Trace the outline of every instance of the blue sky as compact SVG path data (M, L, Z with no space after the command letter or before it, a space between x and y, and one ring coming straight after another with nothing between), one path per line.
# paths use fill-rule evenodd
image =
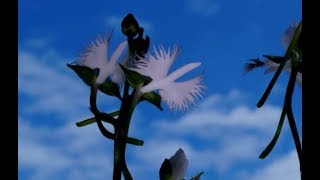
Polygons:
M172 112L163 103L164 111L160 111L153 106L146 103L140 104L134 113L129 134L145 141L143 147L129 146L127 152L128 165L135 179L158 179L158 171L163 160L173 155L178 148L183 148L189 162L187 178L199 171L204 171L203 179L229 179L233 180L242 179L262 180L269 179L299 179L299 164L287 122L273 152L264 160L260 160L258 156L272 138L280 116L288 75L283 73L274 88L266 104L260 109L256 108L256 104L272 77L273 73L265 75L263 68L244 75L243 66L250 58L261 57L262 54L282 55L285 51L280 42L280 38L292 22L301 20L301 0L285 0L281 1L271 0L211 1L207 0L151 1L100 1L20 0L18 6L18 118L18 149L19 179L33 180L74 179L112 179L113 143L103 138L95 124L78 129L74 123L92 116L89 108L89 88L65 64L73 62L83 49L100 34L104 34L114 29L114 33L111 39L111 51L126 38L120 32L120 23L123 17L132 12L151 39L151 46L161 44L167 48L177 44L182 47L180 55L171 68L173 70L187 63L201 61L202 65L183 78L189 78L204 71L204 82L207 87L204 98L198 101L196 106L186 112ZM100 109L109 112L117 109L119 105L117 99L99 94L98 100ZM293 101L293 106L298 128L301 134L301 88L296 86Z

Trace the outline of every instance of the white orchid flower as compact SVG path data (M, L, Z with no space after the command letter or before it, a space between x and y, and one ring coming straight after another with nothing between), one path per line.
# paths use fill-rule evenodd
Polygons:
M154 55L150 54L146 54L145 58L141 58L137 63L135 68L129 68L145 76L148 76L152 78L152 81L148 84L140 89L141 92L144 93L150 92L155 90L159 90L159 93L163 101L168 105L170 109L175 110L185 110L195 103L196 100L200 97L202 97L202 93L205 87L201 81L203 80L201 75L187 81L181 82L176 82L177 79L185 74L201 65L201 62L191 63L187 64L171 73L172 74L167 75L170 68L177 56L179 52L175 45L171 54L171 50L165 51L161 45L159 51L154 46Z
M175 153L176 154L169 159L169 160L172 170L172 175L171 179L174 180L182 180L185 176L187 170L188 164L188 160L187 160L184 152L181 148Z
M104 39L103 37L102 39L100 35L98 35L97 39L91 43L75 62L71 63L73 64L86 66L92 69L94 69L98 68L99 70L99 74L97 78L96 79L95 84L99 85L106 81L106 80L110 75L112 81L120 85L124 82L125 78L123 73L120 67L117 63L117 61L120 57L121 55L124 51L127 45L127 41L122 42L116 49L110 58L109 60L108 57L108 50L110 39L110 35L107 35Z
M282 37L281 40L281 42L285 49L287 49L290 43L299 24L297 22L293 22L290 26L286 31ZM268 59L268 60L265 61L264 65L268 67L269 68L265 70L265 74L272 72L277 70L277 69L280 65ZM291 61L289 61L285 64L284 69L285 71L290 74L291 72ZM298 85L302 86L302 73L300 72L299 71L296 78Z

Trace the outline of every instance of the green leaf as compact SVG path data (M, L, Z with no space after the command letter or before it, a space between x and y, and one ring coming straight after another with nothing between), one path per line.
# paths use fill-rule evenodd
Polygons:
M189 180L200 180L201 175L205 174L204 173L203 171L199 173L196 173L198 174L190 178L192 179Z
M283 58L285 57L279 56L267 55L263 55L263 57L264 57L278 64L279 64L287 59Z
M135 138L127 137L126 142L126 143L138 146L143 146L144 142L145 141L141 140Z
M119 86L115 83L113 82L109 79L106 80L106 81L99 86L99 90L104 93L111 96L115 96L119 98L120 100L122 99L120 93Z
M260 159L263 159L268 156L269 153L271 152L275 145L280 135L283 125L285 117L285 113L286 115L284 108L283 108L282 112L278 125L277 129L273 138L266 148L263 151L259 156Z
M76 123L76 124L78 127L82 127L93 123L97 121L96 120L95 117L94 117L87 119Z
M165 159L161 166L159 173L160 179L161 180L170 180L172 176L172 168L169 160L167 159Z
M145 100L154 105L162 111L164 109L161 106L161 96L158 94L154 92L150 92L148 93L144 93L140 99L139 102L143 101Z
M90 69L89 67L77 65L67 64L68 67L75 71L78 76L89 86L90 86L94 83L96 79L96 74L95 76L94 70Z
M87 119L76 123L76 124L78 127L82 127L96 122L96 121L95 117L93 117L88 119ZM115 116L119 115L119 112L121 111L114 111L116 112L109 113L109 115L114 117ZM103 119L102 121L104 121Z
M120 64L120 66L122 69L129 83L132 87L137 88L139 85L144 84L144 85L150 83L152 79L150 77L144 76L136 72L125 68L124 66Z

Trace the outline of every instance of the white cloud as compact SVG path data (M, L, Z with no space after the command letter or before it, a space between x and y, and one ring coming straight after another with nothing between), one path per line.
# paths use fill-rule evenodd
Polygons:
M300 174L298 157L297 156L296 151L292 151L283 157L276 160L262 169L259 170L254 173L250 178L246 178L246 179L253 180L268 180L272 179L277 180L287 179L294 180L300 180Z
M106 18L106 21L107 25L113 28L114 26L114 28L119 27L121 27L121 24L122 18L121 18L117 16L110 16Z
M261 152L269 142L276 128L281 111L281 107L266 105L262 109L254 108L250 108L240 103L245 100L247 95L242 95L238 90L232 90L229 94L225 95L218 94L210 96L193 111L184 115L179 119L163 119L151 118L151 128L143 147L138 149L134 150L135 162L139 161L142 165L135 167L137 171L142 172L148 169L155 174L165 158L169 158L177 149L181 148L185 151L186 155L189 160L189 172L203 170L206 172L215 172L221 177L227 176L231 170L240 166L245 165L255 170L259 167L252 168L256 162L262 161L258 157ZM230 103L229 109L220 107ZM283 134L286 134L286 124L283 129ZM233 171L234 175L239 172Z
M189 0L188 3L188 5L191 11L194 11L192 12L197 13L205 16L209 16L214 15L220 12L221 7L220 4L215 1L205 0Z
M241 97L238 91L231 91L227 96L215 95L209 96L197 109L183 116L178 120L169 120L153 121L153 127L163 129L166 133L182 135L190 135L208 138L218 137L222 134L228 134L221 132L239 133L247 131L252 131L263 134L270 133L276 128L281 112L281 108L276 106L266 105L262 108L258 109L255 107L250 108L240 103L246 97Z
M105 149L112 149L112 145L111 140L108 144L102 137L97 130L97 126L93 125L85 128L77 128L73 123L69 123L59 128L48 128L40 126L38 127L27 122L29 120L19 117L19 128L18 155L19 171L28 170L31 172L30 178L35 180L46 179L48 180L52 179L84 179L104 179L111 176L112 158L112 150L109 152Z
M82 180L93 179L105 179L112 176L113 148L113 142L102 137L95 124L88 127L79 128L75 126L75 122L92 116L89 110L89 87L83 83L81 79L70 69L65 65L73 61L62 57L54 50L46 49L45 53L36 53L20 49L18 57L19 62L18 67L18 96L19 94L18 147L19 175L28 172L28 179L38 180L43 179L78 179ZM98 93L98 105L102 110L111 106L113 109L119 106L114 104L114 98L102 96Z
M71 70L66 65L67 61L63 62L64 66L64 69L61 68L62 64L61 57L55 52L48 52L40 56L24 51L19 51L18 58L19 61L18 66L18 93L32 98L32 99L28 106L18 107L22 110L31 113L45 113L66 114L71 113L70 116L76 115L72 113L79 107L85 108L88 104L88 99L87 97L89 93L85 84L76 79L76 77L71 77ZM70 73L66 72L70 70ZM56 64L52 62L57 62Z
M36 54L21 49L18 54L18 94L22 95L30 99L27 106L19 104L19 110L24 113L33 114L40 114L57 115L67 119L70 117L84 117L89 118L90 114L89 108L89 88L71 69L66 66L67 63L70 63L74 60L68 60L62 57L54 50L49 50L42 54ZM99 106L103 102L108 102L108 106L113 103L116 103L114 97L101 97L100 93L98 100ZM105 98L106 101L101 101L100 98ZM20 98L19 96L19 101L23 101Z
M19 91L19 109L19 140L18 145L19 171L31 171L31 179L84 179L104 179L112 176L112 164L113 146L112 141L105 140L98 131L96 125L77 129L73 121L88 118L88 100L89 90L86 86L72 71L65 66L66 62L56 61L63 58L54 51L48 51L44 54L40 55L25 51L19 51L18 87ZM128 145L127 157L128 165L135 178L144 179L140 177L158 177L158 171L163 160L170 157L180 148L184 150L189 161L188 172L203 171L216 173L220 177L224 177L227 173L239 174L235 168L245 165L253 169L256 174L245 174L253 179L260 173L269 174L273 172L277 175L283 175L281 170L277 171L276 167L292 170L297 164L297 158L292 156L290 161L280 160L263 168L254 167L255 162L262 161L257 157L271 138L277 125L277 121L280 115L280 107L266 104L263 108L249 107L244 103L249 96L237 90L232 90L227 94L214 94L205 99L197 108L178 119L161 119L156 117L144 117L141 112L132 117L137 118L134 122L142 121L144 126L143 131L133 124L134 130L130 133L139 131L139 137L146 142L142 147ZM65 118L59 127L37 124L35 119L26 115L36 116L42 113L48 119L57 120L50 115L59 115ZM108 106L115 107L108 102ZM151 121L140 120L146 118ZM23 106L26 102L29 106ZM283 131L285 133L286 125ZM52 63L55 59L56 63Z
M28 48L38 49L42 49L48 47L48 45L55 41L55 38L52 36L48 37L41 37L29 39L25 42L24 46Z

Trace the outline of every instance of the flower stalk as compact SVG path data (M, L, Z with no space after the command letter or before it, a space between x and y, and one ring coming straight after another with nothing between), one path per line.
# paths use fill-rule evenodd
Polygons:
M298 70L297 66L292 66L291 70L292 69L288 84L286 93L284 106L286 111L290 128L293 138L298 156L299 161L300 165L300 170L301 180L303 179L303 163L302 152L302 148L298 132L292 109L292 97L294 90L296 77L298 72Z
M114 150L114 163L113 180L120 180L121 178L121 172L122 172L126 180L130 180L133 178L132 177L128 168L127 167L125 159L126 145L126 140L128 136L129 129L132 115L137 104L142 94L138 93L141 91L133 90L132 95L128 95L129 88L129 84L127 81L125 84L123 101L122 102L119 116L118 121L118 125L115 129Z

